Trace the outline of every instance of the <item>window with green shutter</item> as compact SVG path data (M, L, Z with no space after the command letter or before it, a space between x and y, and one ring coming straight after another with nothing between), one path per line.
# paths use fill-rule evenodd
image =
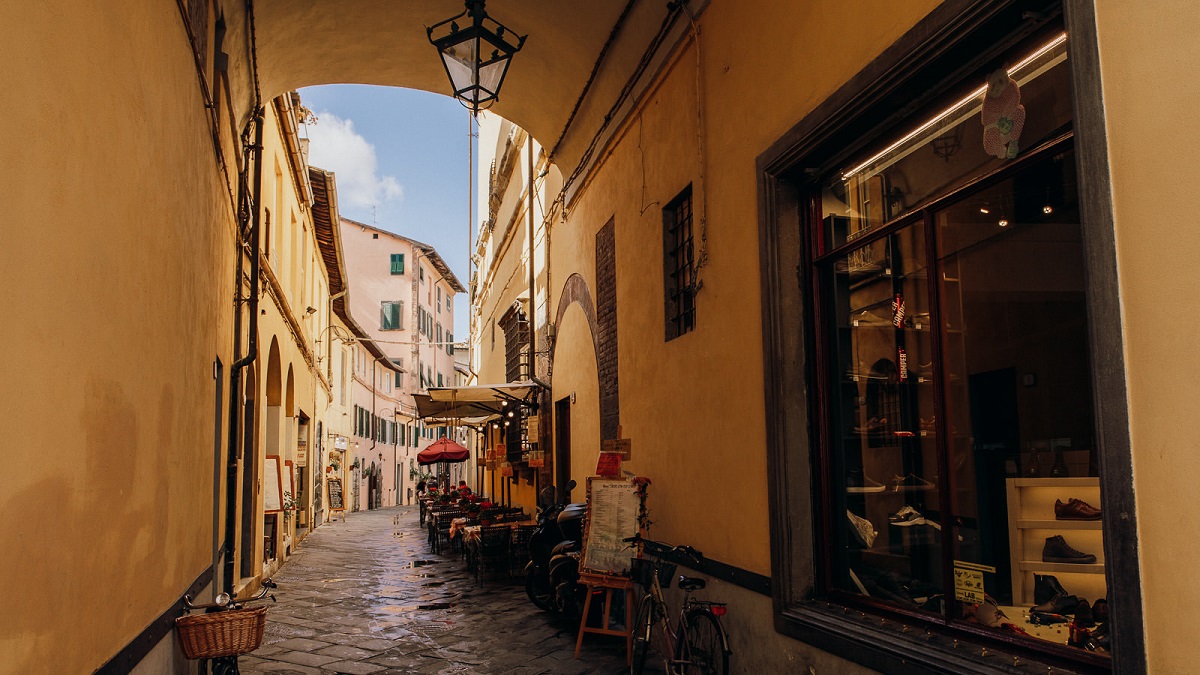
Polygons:
M403 302L381 302L381 313L380 330L400 330L402 327L401 321Z
M391 254L390 258L391 262L391 275L400 275L404 274L404 254Z

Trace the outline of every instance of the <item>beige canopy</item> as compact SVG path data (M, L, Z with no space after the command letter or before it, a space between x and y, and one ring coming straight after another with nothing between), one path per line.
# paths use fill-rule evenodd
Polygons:
M443 423L456 422L470 424L478 424L499 417L511 405L528 404L542 387L534 382L526 381L501 384L430 388L427 395L418 394L414 395L419 417L427 423Z

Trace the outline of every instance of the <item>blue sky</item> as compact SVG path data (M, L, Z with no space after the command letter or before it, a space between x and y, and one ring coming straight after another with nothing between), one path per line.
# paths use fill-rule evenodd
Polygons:
M336 173L340 214L433 245L465 287L468 283L468 111L449 96L408 89L360 85L331 85L300 89L302 103L318 117L317 123L308 125L310 164ZM455 337L466 338L468 302L465 293L455 297Z

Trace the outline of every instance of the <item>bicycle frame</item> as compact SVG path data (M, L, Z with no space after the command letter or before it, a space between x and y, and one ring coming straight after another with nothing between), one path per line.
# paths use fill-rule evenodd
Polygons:
M665 598L659 578L659 568L662 563L656 558L651 558L653 572L647 595L655 606L655 615L651 630L656 626L664 638L668 653L663 654L667 674L684 673L687 666L692 664L688 640L689 616L696 608L711 615L719 628L722 650L728 653L729 649L727 637L712 604L694 601L691 596L692 589L684 589L685 596L673 627L670 620L669 605ZM646 637L648 643L653 642L651 634Z

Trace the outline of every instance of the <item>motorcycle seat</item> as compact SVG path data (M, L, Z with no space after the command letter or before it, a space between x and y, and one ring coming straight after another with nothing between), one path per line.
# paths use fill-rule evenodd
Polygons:
M562 523L573 520L578 520L583 519L586 515L586 504L569 504L557 517L557 522Z
M704 589L706 586L706 582L704 579L681 576L678 581L678 587L685 592L689 592Z

